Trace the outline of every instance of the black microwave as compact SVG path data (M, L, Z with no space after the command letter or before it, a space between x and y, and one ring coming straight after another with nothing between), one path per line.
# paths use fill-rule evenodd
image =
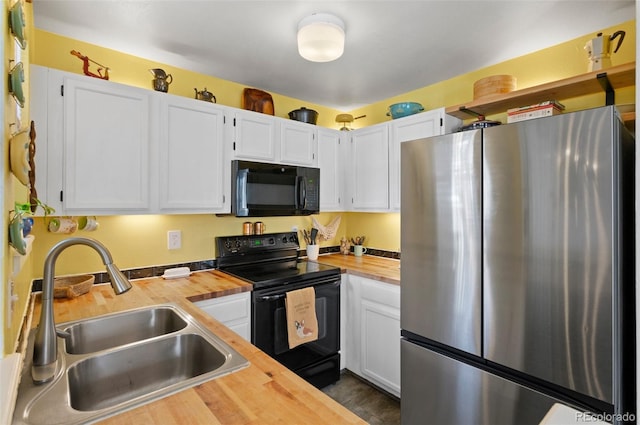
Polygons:
M319 213L320 175L320 170L316 168L274 164L248 161L234 160L232 164L232 195L231 212L236 216L241 217L260 216L282 216L309 215Z

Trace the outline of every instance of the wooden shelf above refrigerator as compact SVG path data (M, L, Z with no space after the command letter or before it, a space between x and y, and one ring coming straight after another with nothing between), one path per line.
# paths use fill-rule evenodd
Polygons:
M629 63L568 78L561 80L507 93L484 98L445 108L446 113L461 119L467 119L482 115L486 116L507 111L507 109L529 105L550 100L562 101L564 99L590 94L601 93L605 94L605 104L614 104L615 90L621 88L635 85L635 61Z

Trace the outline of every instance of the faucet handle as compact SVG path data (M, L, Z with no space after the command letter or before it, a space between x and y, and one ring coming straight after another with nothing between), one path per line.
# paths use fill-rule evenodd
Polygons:
M70 338L71 338L71 334L68 332L58 329L56 329L56 334L57 336L66 340Z

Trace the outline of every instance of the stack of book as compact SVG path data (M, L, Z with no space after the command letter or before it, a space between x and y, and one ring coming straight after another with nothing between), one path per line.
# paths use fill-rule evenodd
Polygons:
M560 102L553 100L539 103L532 105L509 109L507 111L507 122L512 123L537 118L561 114L565 107Z

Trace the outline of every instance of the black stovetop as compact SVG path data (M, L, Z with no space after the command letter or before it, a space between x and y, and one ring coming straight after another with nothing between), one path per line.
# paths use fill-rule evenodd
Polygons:
M253 284L256 289L296 283L302 283L306 281L326 278L329 277L340 276L341 272L339 268L311 261L299 261L292 267L285 268L274 265L265 264L260 269L248 268L224 268L219 270Z
M284 285L302 283L312 280L329 278L338 276L342 273L339 268L312 261L301 261L298 257L299 246L296 232L286 232L260 235L248 235L221 237L216 237L217 259L219 270L253 284L255 289Z

